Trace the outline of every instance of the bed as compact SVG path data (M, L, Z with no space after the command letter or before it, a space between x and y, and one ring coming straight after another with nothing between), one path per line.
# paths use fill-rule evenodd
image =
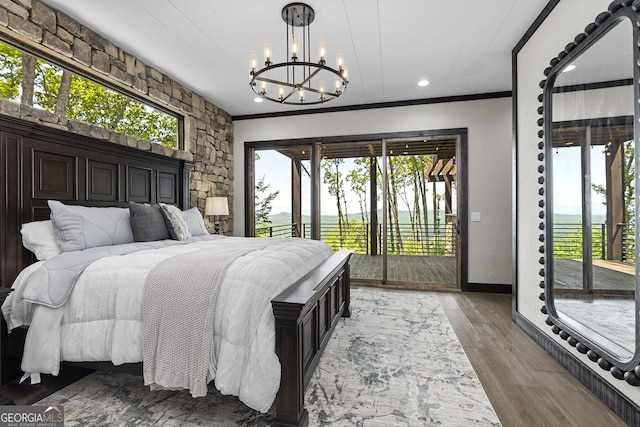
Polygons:
M3 286L9 287L22 271L21 281L33 271L43 270L30 251L23 248L20 230L23 223L45 223L53 211L48 201L57 200L66 207L78 207L127 210L131 203L173 206L185 212L189 210L189 173L193 166L188 161L170 158L76 135L7 117L0 117L0 160L4 185L0 189L1 202L0 239L4 250L0 256L0 276ZM350 315L349 266L350 251L343 251L332 254L318 242L300 242L304 239L285 239L269 242L298 256L307 250L318 253L282 264L296 267L281 279L272 280L275 284L258 310L241 303L230 305L221 303L240 282L248 290L254 278L242 278L242 265L257 265L258 261L249 254L272 251L264 247L240 250L240 259L225 261L224 277L221 281L218 303L230 310L212 328L243 319L238 311L261 312L259 317L272 318L269 333L259 326L258 340L263 345L272 346L272 363L265 365L266 383L277 381L275 403L276 425L307 425L308 415L304 407L304 392L324 348L339 319ZM264 245L267 239L251 239L211 236L203 236L200 240L169 245L165 248L144 248L118 256L133 265L155 257L148 254L181 251L208 251L205 256L226 251L236 240L241 246ZM15 378L21 372L11 354L12 349L22 348L24 333L3 334L3 383ZM83 282L82 275L94 268L100 273L99 263L104 263L107 272L117 270L110 262L100 256L82 271L68 299L84 301L75 292L96 281L88 275ZM123 346L118 342L117 348L127 348L124 353L108 359L118 364L137 362L138 348ZM61 311L73 312L73 307L54 309L60 300L50 296L55 303L49 307L38 300L38 309L49 316L58 316ZM223 393L246 396L246 382L232 380L230 385L222 385ZM69 349L59 352L74 360L83 359L81 347L78 354ZM250 406L264 408L269 402L253 403L254 396L246 397ZM90 361L106 358L99 351L85 358ZM124 341L137 334L135 326L122 336ZM49 370L38 367L34 371L55 372L55 356ZM126 291L138 295L144 283ZM228 285L227 273L233 273L233 285ZM176 323L184 323L186 316L176 316ZM253 276L268 276L256 269ZM220 356L234 359L234 352ZM221 347L214 338L212 348ZM37 337L43 334L34 329L33 336ZM22 328L17 321L9 326ZM6 364L14 360L13 370ZM21 293L15 290L13 300ZM269 255L275 260L281 255ZM255 293L243 291L247 296Z

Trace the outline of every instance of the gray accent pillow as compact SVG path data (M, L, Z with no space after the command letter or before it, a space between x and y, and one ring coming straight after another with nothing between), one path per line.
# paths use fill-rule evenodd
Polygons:
M93 247L114 245L135 242L129 219L129 210L125 208L109 207L92 207L65 205L59 201L49 200L48 204L51 211L51 218L57 243L62 252L81 250Z
M198 209L195 207L181 212L188 226L189 231L193 237L194 236L209 234L204 223L202 215Z
M172 239L181 241L191 237L191 233L189 231L188 225L182 214L182 212L178 207L162 203L159 203L168 231Z
M169 239L170 237L166 224L159 205L151 205L129 202L130 221L135 241L138 242L164 240Z

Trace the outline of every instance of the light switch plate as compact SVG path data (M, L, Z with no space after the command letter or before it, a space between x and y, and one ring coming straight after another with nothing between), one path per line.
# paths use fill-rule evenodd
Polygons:
M471 221L474 222L480 222L481 220L481 212L472 212L471 215Z

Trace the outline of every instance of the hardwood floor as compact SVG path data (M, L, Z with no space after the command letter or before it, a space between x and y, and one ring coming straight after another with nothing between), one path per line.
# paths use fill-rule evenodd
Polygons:
M479 378L501 422L504 427L582 427L601 426L614 427L627 425L577 380L552 358L511 320L511 295L497 294L449 292L436 292L452 326ZM14 383L3 386L0 392L6 397L12 398L19 404L31 404L65 385L78 379L87 373L67 369L60 377L48 379L37 387Z
M599 426L615 427L627 425L566 370L551 357L511 320L511 295L475 293L438 293L439 299L501 422L506 427L537 426L574 426L578 427Z

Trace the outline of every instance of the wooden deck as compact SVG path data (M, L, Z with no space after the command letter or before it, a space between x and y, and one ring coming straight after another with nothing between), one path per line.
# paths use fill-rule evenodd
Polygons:
M439 284L456 285L456 257L432 256L389 255L387 264L388 272L387 281L392 282L405 282L431 284ZM351 278L357 280L382 280L382 256L354 254L351 259Z
M593 265L593 286L594 290L612 291L635 291L635 268L632 264L613 261L594 260ZM565 259L556 259L554 262L554 289L559 290L563 289L570 290L582 289L583 285L583 264L581 260Z

